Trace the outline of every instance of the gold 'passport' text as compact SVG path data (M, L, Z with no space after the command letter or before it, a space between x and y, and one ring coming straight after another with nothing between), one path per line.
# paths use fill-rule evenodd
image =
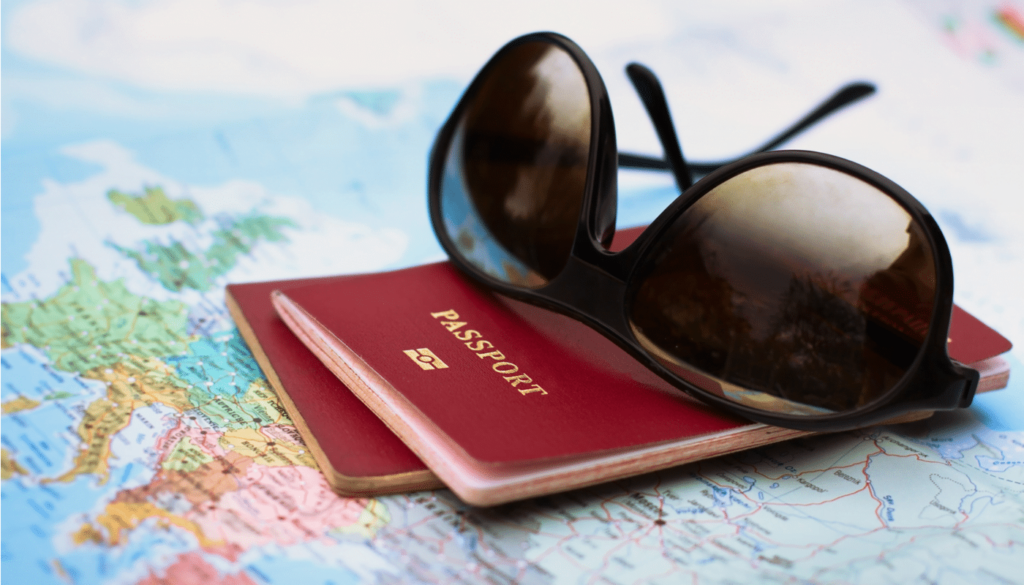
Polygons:
M459 314L453 310L431 313L433 319L441 319L440 323L469 349L475 353L482 360L492 359L491 369L502 376L506 382L525 396L530 394L547 395L547 391L534 382L530 376L521 372L519 366L507 360L506 356L500 351L496 350L494 345L483 337L481 333L472 329L465 329L467 322L459 321Z

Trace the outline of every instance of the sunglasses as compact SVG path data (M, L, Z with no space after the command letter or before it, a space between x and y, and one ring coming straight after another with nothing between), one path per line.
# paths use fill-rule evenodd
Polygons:
M475 78L440 131L431 150L428 191L432 226L452 262L471 279L501 293L572 317L597 330L682 391L758 422L811 431L839 431L971 404L980 374L948 358L946 344L952 309L952 265L948 247L935 221L918 201L893 182L858 164L826 154L803 151L762 152L730 162L687 164L682 155L660 84L651 71L636 63L627 68L665 149L665 160L617 153L612 113L606 89L593 63L573 41L551 32L518 37L496 53ZM670 170L683 193L624 250L611 253L617 203L616 179L619 166ZM874 91L869 85L855 83L758 150L769 150L846 104ZM707 175L692 185L692 172Z

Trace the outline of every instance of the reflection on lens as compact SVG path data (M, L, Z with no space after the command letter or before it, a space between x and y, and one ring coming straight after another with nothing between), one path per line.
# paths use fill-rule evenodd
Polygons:
M810 164L780 163L755 168L729 179L703 196L676 219L667 235L644 258L630 286L629 308L632 329L638 341L671 371L700 388L753 408L794 415L816 415L848 411L870 404L899 382L921 349L928 330L935 298L935 256L922 229L895 200L867 183L839 171Z
M591 130L590 100L585 78L569 54L550 43L534 42L520 45L504 53L489 71L461 117L447 154L441 188L441 209L447 233L466 261L499 280L530 287L541 286L561 271L569 256L584 194Z

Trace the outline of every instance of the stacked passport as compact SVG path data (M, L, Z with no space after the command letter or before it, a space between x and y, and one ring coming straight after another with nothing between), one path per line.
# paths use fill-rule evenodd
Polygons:
M445 262L385 273L227 286L227 303L239 328L334 489L343 495L369 495L447 486L468 504L492 505L613 480L809 434L751 422L717 410L682 394L599 334L571 319L496 295L472 284ZM950 356L982 372L981 392L1006 386L1010 368L999 356L1011 348L1006 339L958 307L954 309L949 345ZM623 247L638 231L618 235L615 247Z

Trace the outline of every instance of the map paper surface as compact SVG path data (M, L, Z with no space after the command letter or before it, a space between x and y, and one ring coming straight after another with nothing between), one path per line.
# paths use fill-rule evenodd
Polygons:
M772 3L692 12L656 3L638 5L635 22L618 25L612 4L595 3L593 22L579 24L554 7L550 19L513 15L488 38L468 18L447 23L467 30L465 46L428 31L391 49L424 53L374 67L299 58L349 46L318 21L399 18L398 31L417 30L419 14L335 13L319 2L248 7L169 0L147 3L4 2L3 68L2 465L1 577L13 583L678 583L1024 582L1024 370L1014 350L1010 388L977 398L974 407L917 423L802 439L632 479L491 509L468 508L446 490L373 498L343 498L333 494L230 319L223 302L225 283L393 269L443 258L427 222L425 176L429 144L476 68L515 33L558 27L591 51L613 96L620 150L657 153L657 142L621 71L628 60L642 60L662 75L687 155L700 161L730 156L758 143L847 80L866 79L879 83L879 95L826 122L791 145L849 157L894 179L921 200L940 222L955 258L956 302L1019 344L1024 343L1024 234L1019 163L1024 147L1024 11L1014 2ZM647 223L678 194L667 176L621 174L619 227ZM245 36L270 23L296 42L298 58L286 46ZM220 34L175 18L194 12L223 28ZM375 30L363 31L369 52L332 58L373 60ZM454 65L433 68L432 50ZM460 12L447 4L438 10L446 19Z

